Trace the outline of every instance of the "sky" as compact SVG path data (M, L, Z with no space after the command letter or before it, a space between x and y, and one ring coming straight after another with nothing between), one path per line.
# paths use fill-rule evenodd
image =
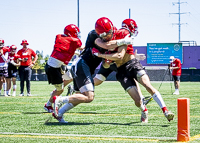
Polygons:
M72 24L78 25L77 8L77 0L36 0L32 1L28 0L0 0L1 5L0 10L1 19L0 22L0 38L4 39L6 47L15 44L18 48L18 50L22 48L20 44L23 39L27 40L29 44L28 47L35 51L37 50L43 53L44 57L51 54L54 44L56 34L62 34L65 26ZM84 45L88 34L88 33L95 28L95 23L98 18L103 17L108 17L119 30L124 19L129 18L129 8L130 10L130 17L135 20L138 26L139 35L134 40L134 46L145 46L149 43L176 43L179 41L178 22L178 14L169 14L172 13L178 13L178 4L174 4L179 0L79 0L79 26L81 33L81 40ZM186 13L181 15L181 34L180 41L196 41L198 46L200 43L200 0L180 0L181 4L181 13Z

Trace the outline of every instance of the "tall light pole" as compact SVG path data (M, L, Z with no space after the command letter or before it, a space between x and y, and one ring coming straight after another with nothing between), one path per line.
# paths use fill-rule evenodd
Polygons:
M131 17L131 9L129 7L129 20Z
M77 25L80 29L79 24L79 0L77 0Z

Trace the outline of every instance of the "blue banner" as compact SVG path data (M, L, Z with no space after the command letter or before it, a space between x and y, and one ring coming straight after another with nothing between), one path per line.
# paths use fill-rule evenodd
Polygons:
M180 59L182 64L183 62L183 50L182 43L147 43L147 64L169 64L170 62L170 56L174 56L176 58Z

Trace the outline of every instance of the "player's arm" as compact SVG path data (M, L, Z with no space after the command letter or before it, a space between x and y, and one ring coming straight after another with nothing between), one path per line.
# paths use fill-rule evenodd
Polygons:
M83 50L85 49L85 46L83 45L78 48L77 49L82 51Z
M98 57L99 57L109 60L113 61L122 60L126 52L127 48L127 46L125 45L118 47L118 51L116 53L108 54L100 54L99 52Z
M179 67L173 67L171 65L169 69L174 70L175 69L179 69Z
M19 67L21 65L21 61L20 63L19 59L17 59L16 62L13 60L10 61L10 63L17 67Z
M128 34L125 38L117 40L113 40L105 42L103 41L99 38L98 37L95 41L95 44L99 46L100 47L105 48L103 49L113 50L118 47L124 45L128 45L133 44L133 39L131 36L130 38Z
M134 53L135 57L139 60L143 60L147 58L146 57L145 54L139 54L138 55L137 50L136 48Z

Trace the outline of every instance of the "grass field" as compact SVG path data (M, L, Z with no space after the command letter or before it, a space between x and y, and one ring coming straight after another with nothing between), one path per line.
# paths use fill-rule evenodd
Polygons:
M200 109L199 111L200 103L200 82L181 82L180 95L172 95L170 82L167 82L162 84L160 91L167 106L175 115L175 119L169 123L164 116L161 110L154 100L148 104L149 116L149 123L140 123L140 111L134 104L131 98L124 91L118 82L105 82L101 85L95 88L95 98L92 103L82 104L74 108L68 113L64 113L65 119L70 123L66 124L60 124L53 118L47 122L46 121L51 117L51 113L46 113L43 107L49 97L49 93L55 88L46 82L41 81L39 82L33 81L31 84L31 89L32 97L23 96L23 97L15 96L17 97L0 97L0 143L11 143L9 142L19 143L23 142L30 143L38 143L42 142L47 143L63 142L72 143L84 143L89 142L96 143L113 142L117 143L132 142L165 142L176 142L177 132L177 98L185 97L190 98L190 129L191 143L200 142ZM144 96L149 96L149 94L142 86L141 89ZM158 89L160 82L152 82L153 86ZM17 96L19 93L19 81L18 85ZM173 86L172 89L174 91Z

